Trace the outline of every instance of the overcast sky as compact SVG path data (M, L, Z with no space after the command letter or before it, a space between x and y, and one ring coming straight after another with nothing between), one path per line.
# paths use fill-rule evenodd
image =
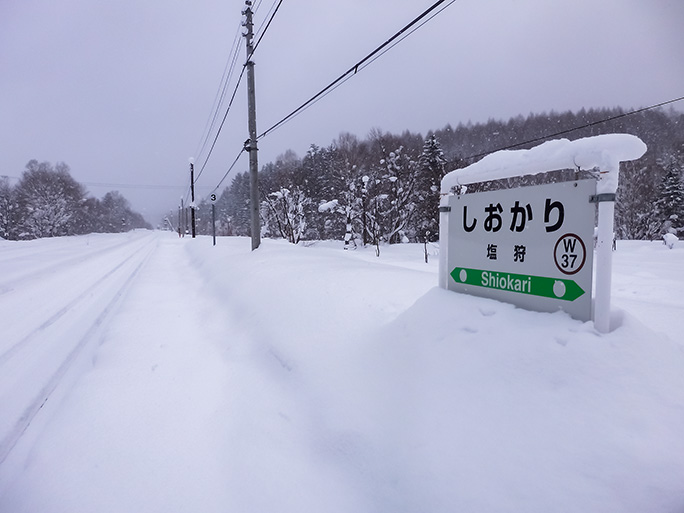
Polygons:
M85 184L92 195L100 197L109 190L120 190L149 221L156 223L164 211L176 209L189 184L188 159L196 153L241 19L243 0L122 0L103 2L88 0L0 0L0 174L19 178L29 160L67 162L75 179ZM406 129L423 134L446 125L508 118L521 114L616 106L637 108L684 96L684 2L677 0L459 0L328 96L260 142L261 165L292 148L301 157L312 143L325 147L343 131L365 137L373 127L398 134ZM255 55L258 130L263 132L357 62L428 7L435 0L285 0ZM246 89L241 88L212 157L197 184L199 198L215 187L247 138ZM261 25L274 1L263 0L255 16L255 29ZM247 170L245 155L234 172ZM238 66L245 62L243 46Z

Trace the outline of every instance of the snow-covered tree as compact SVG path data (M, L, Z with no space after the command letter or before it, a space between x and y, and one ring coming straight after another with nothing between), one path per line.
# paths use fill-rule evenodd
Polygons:
M99 232L119 232L137 228L152 228L142 216L132 210L127 200L117 191L107 193L102 200L86 196L85 190L70 174L69 167L62 162L53 166L48 162L39 163L35 160L31 160L16 187L11 188L7 180L0 180L0 235L12 239L27 239Z
M356 196L356 186L354 182L350 180L347 191L341 191L339 195L343 201L336 199L329 201L322 201L318 206L318 213L333 213L339 215L338 219L344 222L344 250L348 249L352 245L356 246L356 237L357 231L355 228L356 221L361 217L357 207L360 205L361 199ZM332 223L326 223L326 232L330 231Z
M230 230L231 234L241 236L251 236L251 214L249 209L250 199L250 182L249 175L247 172L236 175L229 188L228 186L219 197L217 204L217 222L223 223Z
M356 246L356 241L363 236L363 205L364 185L360 177L361 170L355 162L359 162L358 141L347 134L334 143L328 150L327 166L329 177L323 188L326 195L322 196L317 200L319 216L325 220L324 229L327 238L338 239L342 237L344 241L344 249L348 249L352 245ZM352 151L351 145L355 146Z
M615 216L615 231L619 239L642 239L655 237L657 235L651 231L657 231L659 226L651 229L655 215L653 205L657 197L658 188L653 176L659 169L654 165L641 161L621 163L621 169L619 186L617 192L617 196Z
M382 200L380 204L384 237L389 243L398 243L407 240L414 235L411 224L410 224L416 208L416 199L415 192L418 170L418 163L409 156L402 145L395 150L389 153L386 159L381 160L381 165L385 167L385 171L382 175L382 180L385 185L386 192L377 197Z
M302 160L289 150L273 163L265 164L260 172L261 190L274 192L282 188L293 191L297 185L311 201L303 208L307 228L302 238L348 238L355 233L367 244L401 240L424 241L429 230L429 241L438 238L438 211L439 183L444 173L473 163L489 152L529 140L543 140L546 135L569 129L571 139L616 132L632 133L643 139L649 149L640 161L623 163L616 207L616 230L621 238L659 238L664 220L660 219L655 208L656 201L661 195L660 184L668 168L664 163L684 139L684 114L655 109L623 116L624 110L616 109L583 109L578 112L547 113L518 116L507 121L491 120L485 123L462 123L429 133L427 138L407 131L399 135L386 134L375 128L363 141L350 134L343 134L327 148L312 146ZM549 176L543 175L476 184L468 188L472 192L540 183L547 181L583 178L572 169ZM248 197L241 188L240 194L232 194L226 208L236 212L246 212ZM329 205L337 199L336 208L317 210L320 205ZM238 218L231 213L231 222ZM676 213L678 222L683 215ZM261 201L267 201L262 192ZM232 193L238 190L231 186Z
M102 220L103 230L109 233L117 233L139 228L149 228L149 226L145 221L140 214L133 211L127 199L117 191L111 191L106 194L101 201Z
M374 172L369 175L363 175L360 179L360 187L362 199L362 220L363 240L364 244L373 244L376 248L376 253L379 257L380 249L380 243L382 239L382 227L381 225L382 213L380 204L386 200L387 195L382 192L382 181Z
M660 224L660 234L671 233L676 234L684 231L684 186L682 183L682 168L677 158L672 158L666 165L666 173L663 179L660 190L660 194L655 204L655 210L657 213Z
M39 164L35 159L28 163L24 173L16 188L17 216L19 223L19 238L32 238L49 237L73 234L75 230L72 221L86 195L82 186L71 177L68 166L62 163L57 164L54 168L47 162Z
M10 184L8 177L2 176L4 177L0 177L0 237L6 239L13 238L14 216L15 205L14 200L14 191Z
M419 240L436 241L439 236L439 195L441 182L446 170L447 161L436 137L433 133L425 141L422 152L419 158L420 173L418 182L417 199L416 226Z
M296 245L301 239L307 226L305 214L305 208L310 202L300 187L296 186L291 190L284 187L267 195L266 200L262 202L262 215L265 219L264 230L271 233L277 233L284 238Z

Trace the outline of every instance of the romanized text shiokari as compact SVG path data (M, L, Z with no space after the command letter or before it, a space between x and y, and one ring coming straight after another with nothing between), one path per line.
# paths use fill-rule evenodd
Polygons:
M481 275L481 283L483 287L486 287L524 293L531 293L531 284L532 278L528 276L526 277L515 277L507 273L503 273L483 271Z

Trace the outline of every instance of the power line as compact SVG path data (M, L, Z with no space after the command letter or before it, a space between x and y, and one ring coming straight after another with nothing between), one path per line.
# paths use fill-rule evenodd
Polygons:
M416 31L426 24L457 1L458 0L451 0L440 9L435 12L421 23L414 27L408 32L407 32L400 38L395 41L372 59L367 62L362 66L360 66L357 72L362 70L374 62L382 56Z
M283 119L260 135L257 139L260 139L298 114L332 91L351 76L367 66L399 43L457 0L452 0L441 9L433 13L441 5L448 0L439 0L431 6L347 71L317 94ZM195 181L200 177L208 162L232 105L246 68L246 62L242 70L228 106L208 153L202 165ZM269 12L270 16L254 47L247 60L249 61L271 24L284 0L279 0L277 4L274 2ZM233 168L244 150L244 147L219 183L218 188Z
M585 128L597 125L651 110L684 100L684 95L677 98L649 106L606 118L579 126L535 138L487 152L467 157L464 160L476 159L498 151L508 150L520 146L562 135ZM212 191L213 192L218 189L237 163L245 149L243 148L238 154L234 161L219 183Z
M278 11L278 10L283 2L283 0L279 0L278 4L273 11L265 27L259 36L258 40L254 46L250 56L254 54L257 48L262 40L270 25ZM260 31L261 27L257 30ZM273 5L275 5L275 1L274 3Z
M391 45L405 33L420 22L447 0L439 0L405 26L386 41L349 69L285 117L258 136L259 140L291 119L337 86L341 82L345 80L347 76L355 74L367 63L383 51L387 47ZM447 7L455 2L457 0L451 0Z
M212 105L212 109L205 125L203 140L194 154L198 159L206 147L208 141L211 133L215 125L218 114L225 98L227 88L232 78L236 63L239 55L241 38L240 30L241 26L239 24L238 27L224 71Z
M347 71L277 123L259 135L257 139L262 138L311 106L341 85L357 73L372 63L457 1L451 0L435 12L433 12L447 0L439 0ZM467 157L466 160L476 159L497 151L506 150L563 135L575 131L608 122L684 100L684 96L650 106L589 123L531 139L487 152ZM271 6L272 13L250 56L251 57L268 29L282 2L280 0L274 10ZM204 169L235 97L237 90L237 85L228 108L217 133L209 153L200 172ZM242 148L229 168L212 192L217 190L225 180L237 163L245 149ZM238 80L238 87L246 68L245 64Z
M225 123L227 116L231 109L246 68L244 65L238 79L227 108L218 129L211 146L209 151L199 172L196 181L200 177L206 166L213 151L219 136Z
M246 151L244 147L243 147L237 155L235 159L222 178L216 186L211 192L214 192L219 189L219 188L223 182L227 177L233 169L239 160L242 154L242 153Z
M266 15L258 28L255 32L255 35L259 34L262 30L264 26L269 18L278 1L279 0L274 0ZM253 15L256 16L261 2L260 1L256 7L255 7L253 11Z
M384 49L370 60L366 62L356 70L354 74L347 75L344 79L339 82L309 103L289 119L288 121L307 110L352 78L355 74L367 67L404 40L447 8L458 0L451 0L448 4L444 6L410 31L406 33L400 38ZM265 136L266 132L259 136L260 137Z
M480 158L495 152L507 150L564 135L575 131L605 123L661 107L684 100L684 96L683 96L646 107L634 110L589 123L534 138L521 142L467 157L463 160L472 160Z
M201 167L195 180L195 182L200 178L209 160L225 122L234 102L236 95L247 67L248 62L246 62L243 66L230 100L220 125L215 136L209 151ZM271 8L273 12L271 14L256 44L247 59L249 61L255 52L258 45L261 41L271 24L281 5L284 0L279 0L276 6L275 1L274 3L275 9ZM226 173L220 183L222 183L228 173ZM237 60L237 52L235 55L234 61ZM234 163L230 170L235 165Z
M80 184L93 187L121 188L136 189L151 189L160 190L185 189L186 186L180 185L156 184L142 184L120 183L85 182L79 182Z
M257 1L253 9L253 14L254 12L255 16L261 6L262 0L257 0ZM270 10L269 11L270 13Z

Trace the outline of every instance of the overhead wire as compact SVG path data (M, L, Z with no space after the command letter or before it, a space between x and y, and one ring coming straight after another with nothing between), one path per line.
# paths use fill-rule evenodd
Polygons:
M254 6L253 13L256 14L261 6L262 0L257 0L256 4Z
M490 151L467 157L463 160L477 159L498 151L502 151L552 138L585 128L598 125L661 107L684 100L684 96L661 102L647 107L641 108L592 122L553 133L545 135L503 147ZM237 163L240 157L246 149L242 148L229 168L219 183L211 192L212 193L218 189Z
M386 41L321 90L286 116L259 135L256 139L261 139L296 116L329 92L337 87L346 80L348 76L352 76L362 69L366 63L370 63L379 54L384 53L383 50L393 44L398 39L402 37L408 31L412 33L411 29L448 0L439 0L401 29ZM453 4L457 0L451 0L445 8Z
M467 157L463 160L473 160L478 159L498 151L503 151L564 135L576 131L612 121L661 107L684 100L684 96L661 102L650 106L637 109L619 114L603 119L587 123L574 127L537 137L489 151Z
M279 0L276 7L275 0L269 12L270 16L268 17L268 21L265 25L265 27L261 33L259 33L264 25L264 21L257 31L259 35L257 40L253 47L253 49L248 59L248 61L255 52L271 24L274 18L283 2L283 0ZM275 9L272 7L275 6Z
M258 28L255 32L255 35L259 33L267 22L268 19L275 6L278 1L279 0L273 0L273 2L266 15L262 21ZM255 17L256 15L259 7L261 3L261 0L259 0L258 5L255 7L253 13Z
M424 25L449 6L456 2L456 0L439 0L431 6L378 47L362 59L346 72L294 111L256 138L260 139L308 108L326 95L333 91L352 76L369 65L400 42ZM284 0L275 0L270 10L268 20L245 64L238 80L238 85L243 76L246 66L271 24L281 5ZM201 168L197 178L199 178L206 165L216 143L229 109L234 99L238 87L236 87L227 110L204 163ZM218 189L237 163L240 157L245 150L242 148L224 176L214 190ZM443 8L438 9L444 2L448 2ZM263 22L259 29L264 26Z
M439 0L387 40L297 108L259 135L256 139L261 139L286 123L313 105L336 89L360 71L364 69L434 18L458 0ZM566 134L575 131L604 123L684 100L684 96L667 101L600 120L531 139L490 151L467 157L467 159L476 159L497 151L510 149ZM247 60L251 58L269 27L283 0L275 0L269 12L268 22L262 22L260 27L265 27ZM212 192L216 191L225 180L237 163L245 150L243 146L231 165ZM228 108L217 133L209 153L200 172L204 169L215 144L228 112L233 102L237 89L237 85ZM238 86L243 76L247 63L244 64L238 82Z
M259 43L262 39L272 22L283 0L279 0L277 5L271 14L262 33L257 43L253 48L251 52L247 57L246 61L242 68L227 108L215 136L209 151L195 179L195 183L200 178L210 158L228 115L231 109L249 61L254 54Z
M251 52L247 57L246 61L242 68L227 108L215 136L209 151L195 179L195 184L202 174L210 158L228 115L231 109L249 61L254 54L257 47L266 33L284 0L279 0L276 6L275 0L269 12L268 21L262 24L261 27L265 27ZM216 190L225 179L236 164L245 148L242 148L235 160L214 190Z
M221 106L225 98L226 90L232 76L238 56L240 46L241 30L241 24L239 24L232 44L230 53L228 58L213 102L212 107L203 131L203 135L194 154L195 157L199 159L205 148L216 121Z
M219 189L219 188L223 182L227 177L233 169L239 160L242 154L242 153L246 151L244 147L239 151L239 152L231 165L223 176L222 178L216 186L211 192L212 193Z
M363 70L401 42L430 21L457 1L458 0L451 0L440 9L435 12L421 23L414 27L400 38L395 41L381 52L363 65L364 66L360 66L357 72Z
M241 39L240 29L242 25L240 23L230 59L230 70L225 81L223 79L220 85L221 93L221 98L213 112L212 121L210 128L207 132L201 149L199 155L203 152L207 144L222 104L225 99L225 94L233 74L241 46ZM228 114L231 108L244 73L244 66L239 77L229 103L211 146L198 173L194 179L194 183L189 185L185 197L186 203L191 193L192 186L196 184L207 164L215 146Z
M362 65L352 74L347 75L344 79L335 84L335 85L318 96L312 101L309 102L295 114L290 117L287 121L288 122L304 112L341 86L362 70L374 62L401 42L423 26L444 10L457 1L458 0L451 0L450 2L421 23L388 46L370 60ZM260 135L258 139L264 136L276 126L273 127ZM283 122L280 126L284 125L287 122Z
M140 184L118 183L89 182L88 182L79 182L83 185L94 187L120 188L139 189L154 189L158 190L181 189L185 189L186 186L182 185L158 184Z
M231 109L244 74L246 68L244 65L239 76L227 108L222 119L208 153L204 160L204 162L201 167L195 180L196 181L198 180L205 168L214 149L219 136L222 130L228 115Z

